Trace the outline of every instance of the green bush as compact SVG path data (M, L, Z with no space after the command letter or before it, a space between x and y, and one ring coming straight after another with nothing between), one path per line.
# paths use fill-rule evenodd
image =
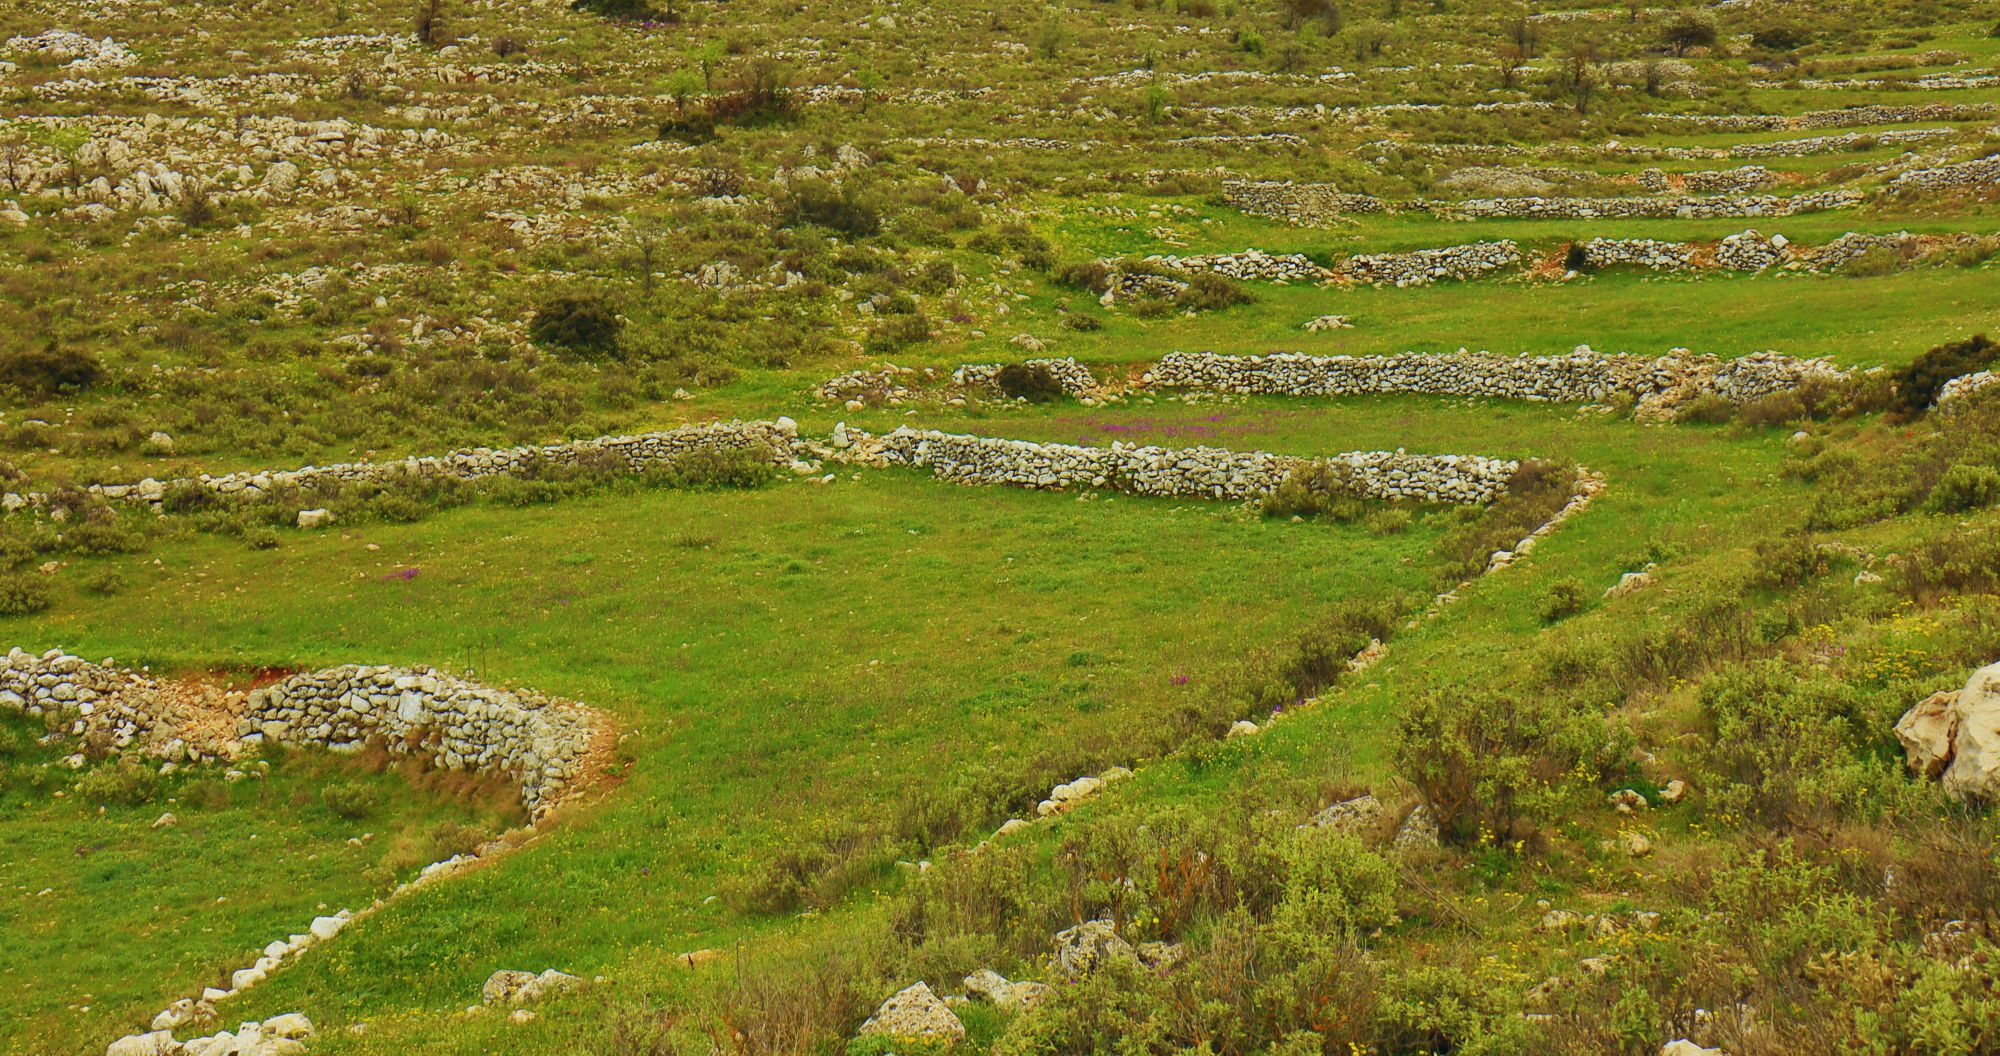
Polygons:
M552 296L535 309L529 327L530 338L540 344L581 356L601 356L610 354L616 349L624 324L612 306L600 295L592 293L569 293Z
M764 486L777 478L778 470L767 450L747 448L727 448L723 449L700 449L683 454L661 473L664 483L671 487L705 489L752 489Z
M1553 623L1574 615L1583 609L1587 601L1587 594L1583 585L1578 580L1566 579L1553 583L1544 597L1540 610L1540 618L1547 623Z
M777 202L779 226L788 227L811 224L858 239L880 234L883 224L882 209L877 199L852 180L837 184L824 180L807 180L793 184Z
M374 787L357 782L341 782L327 785L321 792L322 803L335 815L344 819L355 820L372 815L380 804L380 794Z
M1002 366L995 376L995 382L1001 392L1009 398L1020 399L1033 403L1045 403L1059 399L1066 394L1061 383L1044 364L1010 363Z
M1538 825L1552 820L1567 799L1566 774L1603 772L1623 758L1623 737L1614 737L1601 714L1545 690L1508 694L1470 688L1449 694L1434 693L1418 699L1399 719L1394 754L1397 770L1421 792L1447 839L1460 843L1507 844L1526 837Z
M1737 411L1735 405L1725 398L1714 394L1704 394L1680 406L1675 415L1675 420L1684 423L1717 424L1729 421Z
M46 611L53 604L53 594L46 578L38 575L17 572L0 575L0 616L26 615Z
M1258 501L1260 510L1267 517L1323 517L1343 523L1354 521L1364 514L1365 506L1355 492L1352 472L1346 465L1321 461L1301 463L1292 469L1278 487Z
M99 766L87 772L79 778L75 786L75 794L86 802L102 804L137 805L151 801L158 792L158 775L150 768L138 763L122 760L115 764Z
M1175 306L1183 310L1201 311L1216 310L1254 302L1257 298L1241 283L1210 272L1199 272L1187 277L1186 286L1174 299Z
M571 10L618 20L639 20L656 18L658 14L646 0L573 0Z
M2000 470L1988 465L1957 464L1949 467L1932 488L1924 504L1926 510L1939 513L1959 513L1987 508L2000 501Z

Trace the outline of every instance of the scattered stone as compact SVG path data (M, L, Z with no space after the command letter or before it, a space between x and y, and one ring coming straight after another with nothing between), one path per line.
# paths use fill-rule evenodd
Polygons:
M859 1033L863 1036L887 1036L893 1038L920 1039L952 1045L965 1037L964 1025L948 1006L935 995L925 982L920 981L887 999L863 1025Z
M1054 938L1054 959L1056 967L1066 978L1079 979L1092 974L1111 960L1136 960L1137 954L1131 944L1118 934L1110 920L1093 920L1061 931Z

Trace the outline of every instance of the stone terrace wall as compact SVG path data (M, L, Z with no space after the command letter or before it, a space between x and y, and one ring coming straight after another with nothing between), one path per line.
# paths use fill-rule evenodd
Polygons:
M1277 395L1332 396L1372 393L1413 393L1567 402L1597 401L1626 392L1659 409L1697 395L1717 395L1736 403L1795 388L1808 379L1839 379L1845 372L1824 359L1800 360L1771 353L1757 353L1730 360L1692 354L1651 357L1597 353L1584 346L1567 355L1543 357L1497 355L1489 352L1425 353L1359 357L1285 354L1257 357L1178 352L1163 357L1149 376L1160 387Z
M1404 287L1424 285L1446 279L1465 279L1519 263L1521 256L1516 242L1503 240L1397 253L1359 254L1348 257L1336 269L1336 274L1359 281Z
M1939 390L1934 406L1943 411L1955 410L1960 402L1976 393L1993 390L2000 385L2000 375L1990 371L1981 371L1951 379Z
M1352 214L1384 211L1386 204L1380 199L1364 195L1345 193L1332 184L1299 184L1288 181L1230 181L1223 184L1223 199L1226 204L1247 214L1278 220L1298 226L1326 226L1337 223Z
M966 485L1005 485L1039 489L1106 488L1139 495L1236 500L1256 499L1275 489L1295 467L1321 461L1343 471L1354 493L1367 498L1467 504L1489 503L1500 496L1519 465L1515 462L1478 456L1424 456L1393 452L1356 452L1320 459L1203 447L1177 449L1119 444L1100 448L951 434L902 427L878 439L876 456L887 464L929 468L939 478Z
M1633 266L1659 270L1690 270L1696 266L1696 248L1689 244L1647 239L1611 239L1595 238L1581 244L1586 264L1592 268Z
M605 437L558 444L496 449L481 448L381 462L357 462L279 471L252 471L163 482L149 479L130 485L92 485L89 490L115 500L158 502L170 488L192 484L230 497L254 498L287 485L309 488L331 483L379 483L431 476L468 480L525 473L546 466L579 466L606 461L634 472L661 467L695 451L768 450L773 461L787 461L797 428L788 418L774 421L731 421L685 426L661 432ZM45 496L8 494L0 502L8 511L43 504Z
M2000 153L1983 159L1933 168L1909 171L1897 176L1890 185L1893 190L1936 190L1964 186L2000 186Z
M587 709L535 694L496 688L426 669L350 665L295 676L251 692L237 732L282 743L312 745L340 751L355 750L374 739L394 753L420 755L445 768L503 775L518 783L525 806L539 813L566 787L581 778L599 723Z
M418 755L442 767L503 776L518 785L523 803L538 816L581 776L604 721L583 706L534 694L491 687L427 669L347 666L297 675L249 692L160 680L53 650L38 656L16 649L0 660L0 709L35 717L82 749L102 753L121 752L178 763L233 759L262 742L353 750L374 739L396 754Z
M1476 218L1542 217L1547 218L1706 218L1777 217L1858 206L1865 199L1859 192L1841 190L1816 192L1795 196L1749 195L1681 195L1592 198L1541 197L1482 199L1452 202L1430 201L1422 204L1440 213Z

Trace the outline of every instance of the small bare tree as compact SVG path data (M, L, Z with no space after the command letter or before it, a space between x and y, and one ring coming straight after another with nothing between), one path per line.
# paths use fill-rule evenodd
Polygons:
M443 0L419 0L414 25L415 36L418 42L427 47L438 48L450 43L445 24L443 9Z

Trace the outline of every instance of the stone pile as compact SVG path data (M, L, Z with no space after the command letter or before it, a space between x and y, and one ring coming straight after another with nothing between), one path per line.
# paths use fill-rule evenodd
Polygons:
M107 1048L105 1056L298 1056L308 1050L304 1042L316 1032L308 1017L298 1013L285 1013L260 1021L242 1022L235 1032L225 1030L211 1036L195 1038L182 1042L175 1039L170 1028L118 1039Z
M123 44L109 37L98 39L72 30L51 29L32 36L13 36L0 45L0 53L18 57L31 56L43 61L59 63L71 73L85 73L122 67L137 61L137 56Z
M1761 271L1780 263L1788 243L1781 234L1767 238L1754 229L1722 238L1716 249L1715 258L1717 265L1728 270L1747 271Z
M1087 367L1070 357L1029 359L1023 362L1027 366L1044 368L1058 383L1064 392L1074 396L1093 392L1099 385ZM952 383L962 388L997 388L999 374L1004 365L995 363L961 365L952 374Z
M1957 409L1958 403L1976 393L1986 391L2000 384L2000 375L1992 371L1984 370L1951 379L1941 388L1936 398L1935 406L1941 410Z
M1412 455L1401 452L1352 452L1320 459L1203 447L1176 449L1115 443L1106 448L960 435L902 427L878 439L874 454L884 464L929 468L939 478L964 485L1002 485L1041 489L1100 488L1141 495L1248 501L1270 494L1295 469L1317 463L1331 467L1352 493L1362 498L1479 505L1499 498L1518 466L1517 462L1472 455Z
M1304 324L1304 329L1310 332L1322 332L1339 329L1351 329L1353 325L1348 316L1337 314L1331 314L1315 317Z
M1454 202L1425 202L1426 206L1443 214L1472 218L1699 218L1778 217L1859 206L1864 200L1862 193L1844 190L1828 190L1792 196L1752 195L1669 195L1654 197L1571 198L1545 197L1482 199Z
M353 750L377 740L395 754L420 754L438 766L503 776L518 784L524 804L536 815L544 814L582 774L603 722L583 706L530 693L494 688L427 669L345 666L291 677L247 692L164 681L53 650L38 656L14 648L0 663L0 710L40 718L54 735L73 739L81 749L97 754L125 753L175 764L235 759L264 742Z
M1596 238L1581 244L1586 266L1592 268L1626 266L1669 271L1690 270L1696 266L1696 248L1687 244L1648 239L1612 239Z
M1230 181L1223 184L1223 197L1226 204L1247 214L1274 219L1298 226L1326 226L1341 222L1352 214L1382 212L1386 207L1382 200L1371 196L1347 193L1330 184L1299 184L1288 181Z
M1689 399L1708 394L1738 403L1795 388L1809 380L1839 380L1846 373L1825 359L1800 360L1764 351L1725 361L1713 355L1673 354L1660 357L1602 354L1581 346L1570 354L1544 357L1498 355L1489 352L1423 353L1363 357L1284 354L1256 357L1177 352L1165 356L1147 377L1160 387L1274 395L1337 396L1369 393L1407 393L1567 402L1595 402L1622 393L1636 397L1641 415L1659 417Z
M93 753L132 752L171 763L234 759L240 749L231 729L202 723L202 716L227 708L224 691L157 681L145 674L96 663L53 649L37 656L16 648L0 659L0 710L40 719L50 731Z
M1337 274L1356 281L1401 287L1420 286L1447 279L1466 279L1520 263L1521 256L1517 245L1511 239L1397 253L1359 254L1348 257L1336 270Z
M1155 299L1172 300L1188 290L1188 283L1163 276L1138 272L1119 272L1110 276L1106 290L1099 298L1100 305L1110 307L1122 301Z
M1933 168L1913 170L1897 176L1890 184L1892 190L1939 190L1964 186L2000 186L2000 153L1982 159Z
M480 448L380 462L353 462L280 471L251 471L162 482L148 478L132 485L91 485L87 490L114 501L158 503L171 488L197 487L231 498L255 499L290 488L307 489L351 483L386 483L425 478L471 480L528 474L554 467L609 466L634 473L665 467L694 452L754 451L776 462L789 462L798 427L788 417L773 421L728 421L683 426L666 431L500 449ZM48 505L48 495L9 493L0 497L0 507L8 511Z
M1234 279L1250 281L1295 282L1319 282L1331 277L1331 273L1302 254L1268 254L1253 248L1236 253L1179 256L1175 255L1158 255L1146 257L1146 262L1185 272L1210 272Z
M905 386L904 379L917 373L914 369L885 364L881 368L851 371L822 382L814 391L819 399L838 402L855 401L894 402L915 398L917 394Z
M518 784L524 804L538 816L552 806L563 791L583 777L601 724L593 713L579 706L529 692L495 688L425 668L349 665L295 676L250 692L236 731L245 738L354 751L373 741L393 753L421 755L440 767L503 775Z

